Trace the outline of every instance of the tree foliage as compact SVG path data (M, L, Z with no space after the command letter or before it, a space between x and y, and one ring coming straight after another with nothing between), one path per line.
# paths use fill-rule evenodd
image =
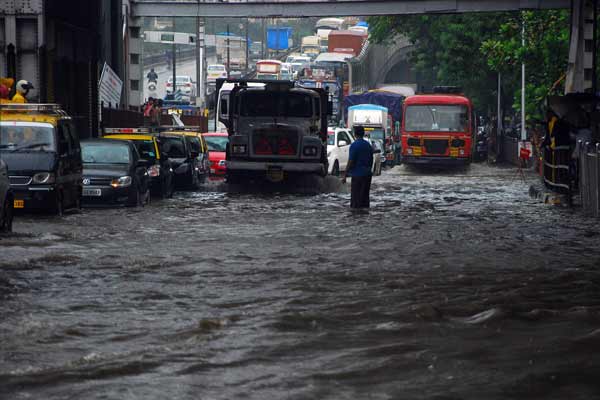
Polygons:
M489 112L496 109L497 75L501 71L503 78L503 107L520 111L520 64L524 59L527 67L527 109L532 115L545 95L566 70L566 56L568 48L568 12L551 10L539 12L468 14L370 17L370 40L383 43L398 34L405 36L415 45L410 58L414 68L419 75L419 81L427 85L438 84L462 86L468 96L472 98L479 112ZM526 47L521 46L521 21L526 25Z

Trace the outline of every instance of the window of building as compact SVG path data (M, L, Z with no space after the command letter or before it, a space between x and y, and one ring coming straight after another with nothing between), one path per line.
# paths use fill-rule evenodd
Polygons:
M138 65L140 62L140 55L138 54L133 53L131 54L130 55L130 61L133 66L133 64Z
M130 27L130 37L135 39L140 38L141 31L140 27Z
M139 91L140 89L140 81L138 80L130 80L130 89L133 91Z

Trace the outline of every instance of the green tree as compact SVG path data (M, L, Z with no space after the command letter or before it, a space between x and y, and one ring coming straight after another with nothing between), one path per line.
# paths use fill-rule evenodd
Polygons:
M567 57L569 45L569 12L564 10L552 10L540 12L524 12L512 15L502 23L495 37L485 40L481 47L481 52L487 60L489 67L493 70L501 73L516 84L513 107L516 111L520 112L521 106L520 72L522 62L526 67L526 114L529 119L533 118L538 119L542 118L540 110L544 100L548 94L562 93L564 89L564 75L567 68ZM522 45L522 27L524 23L525 29L525 46Z

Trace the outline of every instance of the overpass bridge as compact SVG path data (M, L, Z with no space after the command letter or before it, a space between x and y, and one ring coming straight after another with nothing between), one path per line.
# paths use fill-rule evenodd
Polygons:
M305 0L301 1L297 0L133 0L131 4L132 15L140 17L175 17L179 16L228 17L308 17L331 16L368 16L410 14L484 12L530 10L553 9L563 8L567 9L571 7L571 0Z

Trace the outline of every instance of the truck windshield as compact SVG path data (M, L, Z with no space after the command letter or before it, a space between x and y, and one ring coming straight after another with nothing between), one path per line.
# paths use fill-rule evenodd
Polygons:
M23 151L33 151L52 152L56 151L56 147L53 128L49 126L37 126L11 125L0 124L0 151L14 152Z
M81 143L82 157L83 162L89 164L129 164L130 160L130 155L128 145L108 144L91 144L83 142Z
M468 122L468 111L466 106L458 105L411 105L406 108L405 117L405 131L410 132L432 132L437 131L464 132L467 130Z
M245 117L287 117L310 118L312 115L312 98L307 95L299 93L279 92L276 93L272 92L247 92L242 96L241 105L241 115Z
M368 135L371 139L378 140L384 140L385 138L384 132L382 129L372 128L365 128L365 135Z

